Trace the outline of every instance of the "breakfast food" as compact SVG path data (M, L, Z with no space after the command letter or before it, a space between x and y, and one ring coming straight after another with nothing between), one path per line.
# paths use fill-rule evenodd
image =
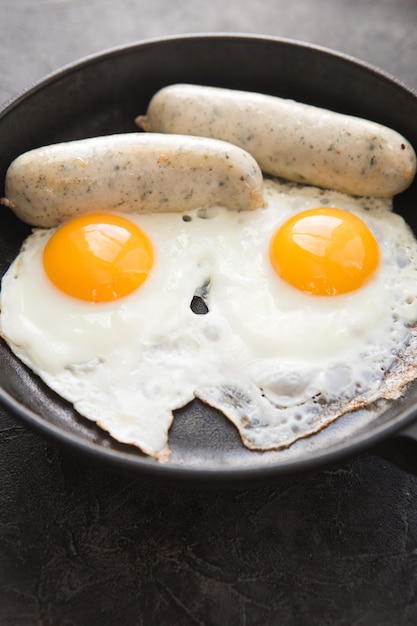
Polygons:
M195 137L134 133L128 133L61 143L32 150L21 155L11 164L7 172L5 184L6 198L2 200L24 221L35 226L52 227L77 215L96 210L168 212L183 211L211 204L220 204L232 210L254 209L262 205L262 176L258 164L247 152L226 142Z
M255 211L235 212L219 206L196 209L184 213L111 215L86 215L55 229L36 229L4 277L1 298L1 332L16 354L55 391L71 402L80 413L98 423L117 440L134 444L161 461L170 455L167 439L173 411L197 397L221 410L236 425L246 446L258 450L284 447L323 428L345 411L385 396L394 397L415 372L415 339L409 327L417 317L417 244L402 218L390 211L389 200L359 200L340 194L266 179L265 184L266 206ZM299 216L300 245L291 244L285 253L295 268L309 256L312 274L306 287L294 286L295 277L279 275L281 245L276 251L274 242L285 234L289 219ZM144 236L139 235L144 276L138 287L126 293L113 278L114 268L130 275L130 243L137 228ZM195 314L189 305L196 294L205 300L208 312L204 315ZM51 275L61 255L70 276ZM115 218L122 220L115 232L110 225Z
M14 353L52 389L72 403L79 413L98 424L120 442L132 444L161 462L169 458L168 434L174 411L196 398L220 410L236 427L246 448L260 451L284 448L323 429L341 415L374 402L399 397L405 384L417 377L417 242L403 219L392 211L392 198L358 197L335 191L272 178L264 179L252 158L240 148L215 139L138 133L60 144L23 154L8 168L5 203L35 228L2 280L0 332ZM158 198L148 201L136 196L138 173L152 177L152 185L140 183L141 194ZM197 295L206 304L205 314L198 314L191 305ZM180 183L169 196L169 180ZM119 173L125 163L128 168L125 176ZM141 164L130 163L134 154Z
M355 195L389 197L402 191L411 184L416 170L416 156L410 143L396 131L370 121L278 97L229 89L185 84L175 84L163 88L152 97L145 116L139 116L136 121L142 129L154 132L205 136L226 140L246 150L254 156L263 172L293 181L336 190Z

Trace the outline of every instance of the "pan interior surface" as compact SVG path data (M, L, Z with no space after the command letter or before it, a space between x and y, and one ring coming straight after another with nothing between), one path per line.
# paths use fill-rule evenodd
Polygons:
M302 43L266 37L235 35L195 35L145 42L107 52L81 61L50 76L8 104L0 114L0 136L2 140L0 163L2 182L10 162L22 152L46 144L100 135L135 131L134 117L146 111L149 100L158 89L171 83L184 82L235 88L281 96L373 120L396 129L417 147L417 98L412 92L381 72L345 56ZM382 402L342 417L316 435L300 440L285 450L256 452L245 449L236 430L221 414L196 400L176 413L169 440L172 453L168 462L163 464L145 456L132 447L117 443L92 423L79 416L70 405L58 397L12 355L5 343L0 343L0 399L9 411L42 434L102 460L136 471L159 475L173 474L199 476L216 474L220 477L286 473L291 470L323 464L334 458L342 458L401 428L413 419L417 402L417 385L411 383L402 398L394 403ZM6 210L0 213L0 261L2 276L30 230ZM417 233L417 182L395 200L394 207Z

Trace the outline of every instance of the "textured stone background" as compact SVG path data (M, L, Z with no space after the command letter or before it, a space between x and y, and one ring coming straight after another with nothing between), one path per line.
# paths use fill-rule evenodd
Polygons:
M57 450L0 413L0 626L193 625L292 626L403 626L417 624L417 478L368 453L333 470L248 490L211 491L187 490L122 477ZM259 0L172 1L94 0L2 0L0 10L0 103L57 67L102 49L140 39L187 32L234 31L282 35L328 46L375 64L417 89L417 0Z

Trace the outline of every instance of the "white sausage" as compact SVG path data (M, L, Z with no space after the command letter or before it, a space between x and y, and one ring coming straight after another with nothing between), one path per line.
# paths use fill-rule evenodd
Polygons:
M404 190L411 184L416 170L416 155L408 141L397 132L374 122L281 98L255 93L183 84L164 87L152 97L146 116L139 116L136 121L142 129L156 132L198 135L226 140L239 146L253 155L265 173L302 183L333 189L354 195L389 197Z
M7 170L5 187L6 197L1 202L11 208L20 219L34 226L51 227L79 214L99 210L162 212L182 211L213 204L220 204L232 210L255 209L263 205L262 184L262 173L252 156L234 145L218 140L195 137L138 133L128 133L55 144L26 152L15 159Z

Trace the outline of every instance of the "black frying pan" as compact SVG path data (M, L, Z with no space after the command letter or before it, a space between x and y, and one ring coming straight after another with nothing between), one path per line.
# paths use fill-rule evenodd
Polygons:
M134 117L145 112L149 100L156 90L169 83L188 82L257 91L291 98L377 121L398 130L417 147L417 96L387 75L354 59L320 48L292 41L268 37L217 34L175 37L131 45L88 58L51 75L6 105L0 113L0 181L4 180L7 165L19 154L34 147L55 142L117 132L135 131ZM412 424L417 418L417 384L410 384L401 400L342 417L319 434L298 442L287 450L259 453L246 450L233 426L220 414L196 401L177 413L170 433L171 459L163 465L143 455L133 447L119 444L74 411L69 404L59 398L13 356L5 344L0 344L0 401L9 412L43 435L80 453L128 472L168 479L211 481L277 477L334 463L378 444L389 450L399 432L412 438ZM2 275L13 259L29 229L4 209L0 214L0 260ZM417 182L395 200L395 206L417 233Z

